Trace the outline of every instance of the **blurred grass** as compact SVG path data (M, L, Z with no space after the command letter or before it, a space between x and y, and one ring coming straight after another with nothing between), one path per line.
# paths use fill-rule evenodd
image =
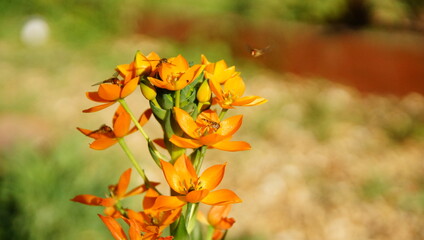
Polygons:
M75 1L0 1L0 75L0 128L2 136L0 154L0 239L110 239L109 233L95 214L103 211L99 208L84 206L69 201L74 195L86 193L103 196L109 184L115 183L120 173L130 166L118 147L105 151L89 151L87 144L89 140L75 131L76 126L96 128L103 122L109 123L112 110L90 115L82 115L80 110L93 105L83 97L92 84L109 77L116 65L129 62L138 48L144 52L157 51L160 55L171 56L181 53L191 61L198 61L202 52L212 61L224 59L230 64L237 62L224 42L205 43L201 37L195 36L185 45L166 39L155 39L131 33L138 14L147 9L157 9L162 13L172 13L188 6L192 7L192 14L208 14L237 13L254 20L265 16L295 20L321 20L333 15L341 1L328 1L324 4L311 1L265 1L260 4L252 1L168 1ZM220 161L232 157L224 184L241 195L246 203L236 207L233 215L238 220L230 234L231 239L410 239L396 236L423 237L424 185L422 164L424 131L424 101L422 96L412 94L403 98L372 96L365 97L352 90L321 80L308 81L292 75L282 76L272 74L250 63L237 67L246 79L248 95L258 95L270 99L268 104L252 109L235 110L235 113L246 113L245 125L238 137L252 143L254 150L247 153L225 153L210 151L210 161ZM28 18L35 15L43 16L50 25L52 34L47 45L29 48L19 41L20 28ZM376 5L396 10L389 16L399 18L405 13L392 5L399 6L398 1L373 1ZM343 238L333 235L343 230L351 234ZM138 139L131 136L130 145L138 147ZM141 99L133 98L130 102L137 105ZM387 236L397 228L402 230L391 236ZM158 173L153 172L154 179L161 177ZM143 105L135 111L142 111L147 105ZM138 157L144 157L144 152L137 152Z

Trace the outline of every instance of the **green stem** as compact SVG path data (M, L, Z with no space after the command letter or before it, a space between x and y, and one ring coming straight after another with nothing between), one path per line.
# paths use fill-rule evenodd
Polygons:
M145 174L143 169L141 168L131 152L126 143L124 139L125 138L117 138L118 142L125 153L130 160L133 165L144 181L145 184L148 189L150 186L150 182Z
M141 133L146 140L149 141L149 137L143 129L142 127L130 109L128 105L125 100L126 99L119 99L118 101L121 105L126 111L130 116L133 122L137 128Z
M194 228L196 219L195 218L196 213L197 211L198 203L189 203L187 204L186 215L186 220L185 225L186 223L186 228L189 234L191 233Z
M207 231L206 237L205 240L212 240L213 235L214 231L215 230L213 226L209 225Z
M219 120L220 118L221 122L227 112L229 110L224 108L223 108L220 113L219 116Z
M179 108L180 106L180 100L181 90L177 90L175 93L175 107Z
M207 146L203 146L195 150L196 151L195 156L195 158L193 160L193 164L197 174L199 174L200 169L202 165L204 157L206 152Z
M149 146L152 150L153 154L154 154L158 157L164 160L168 158L166 157L158 151L153 143L150 139L149 137L133 114L125 100L126 99L119 99L118 101L128 114L129 114L132 121L143 136L146 140L147 141ZM153 157L156 163L160 166L160 164L153 155Z

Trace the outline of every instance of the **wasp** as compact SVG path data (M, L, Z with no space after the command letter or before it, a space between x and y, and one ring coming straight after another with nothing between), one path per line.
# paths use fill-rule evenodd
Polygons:
M248 46L249 50L251 56L257 58L255 57L259 57L263 55L270 50L270 46L268 46L266 47L261 49L249 47Z

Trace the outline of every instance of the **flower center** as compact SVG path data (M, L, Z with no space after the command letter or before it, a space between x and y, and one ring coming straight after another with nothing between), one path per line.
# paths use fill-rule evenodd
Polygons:
M232 93L231 91L227 91L226 93L225 91L223 95L224 105L230 105L235 101L233 100L237 99L237 96Z

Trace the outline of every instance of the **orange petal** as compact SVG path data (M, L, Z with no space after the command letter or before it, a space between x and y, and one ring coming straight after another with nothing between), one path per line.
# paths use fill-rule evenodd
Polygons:
M232 152L237 151L241 151L250 150L251 148L250 144L246 142L242 141L222 141L220 142L215 144L209 147L225 151L230 151Z
M137 187L136 187L130 191L126 193L124 197L127 197L140 194L152 188L147 188L145 184L141 185ZM160 184L157 182L149 182L151 187L155 187Z
M166 89L168 88L168 84L165 82L156 78L150 77L148 77L148 79L150 82L152 84L157 87L161 88Z
M237 96L240 97L244 94L245 89L245 85L244 82L240 76L236 76L227 80L224 85L224 92L231 92L232 94Z
M115 240L127 240L127 238L124 232L124 231L120 225L114 218L107 216L103 216L99 214L100 215L98 215L107 227L111 233Z
M158 196L156 200L154 205L153 205L152 209L163 211L171 210L179 208L185 205L187 203L185 202L180 200L178 197L174 196L166 196L160 195L162 196Z
M104 104L100 105L87 109L83 110L84 113L87 113L96 112L108 107L114 104L116 102L111 102Z
M86 92L86 97L91 100L97 102L109 102L109 100L106 100L104 99L99 96L98 92Z
M106 100L113 101L119 99L120 95L121 89L118 85L112 84L101 84L99 87L98 93L100 97Z
M182 179L180 177L176 170L172 164L166 161L161 160L161 162L162 170L166 179L166 180L171 188L175 191L181 194L185 194L185 191L183 190L183 186L181 186Z
M128 219L129 225L130 225L129 230L129 234L130 240L143 240L143 238L141 234L141 229L139 225L137 224L136 220L130 219Z
M113 133L114 131L116 137L119 138L123 137L127 135L129 131L129 127L131 122L131 118L130 116L122 106L120 105L116 111L114 116L113 123Z
M184 154L183 154L175 161L174 166L174 168L179 177L180 181L180 185L183 184L187 187L187 190L191 186L196 182L198 178L195 170L189 158ZM186 192L187 191L183 192L186 193Z
M129 95L137 88L139 80L139 78L138 76L132 79L127 83L126 83L121 92L120 97L123 98L127 97Z
M102 137L102 134L98 133L95 132L97 131L94 131L90 130L77 127L77 131L78 130L85 135L92 138L96 139Z
M131 123L131 118L130 116L122 106L120 105L115 113L113 121L113 131L116 137L118 138L126 136L129 132L129 128Z
M218 97L218 101L224 101L223 96L223 92L221 87L218 81L214 80L215 79L210 79L209 81L209 85L211 89L211 90L215 95L217 99Z
M88 205L95 206L100 206L109 207L113 206L116 202L114 199L110 198L102 198L92 195L86 194L82 194L84 195L79 195L74 197L71 201L77 202Z
M203 70L205 66L198 64L196 65L194 65L187 70L179 79L176 83L175 90L179 90L182 89L189 84L200 75L201 71Z
M140 126L144 126L149 120L152 114L152 110L150 108L148 109L142 113L138 120L138 121L140 125ZM138 130L136 126L135 126L126 134L130 134Z
M193 203L197 203L201 201L203 199L209 194L209 190L208 189L204 189L202 190L196 190L189 192L186 196L187 203L188 202Z
M115 144L117 141L116 139L112 138L99 138L101 139L97 139L90 144L90 148L97 150L102 150L106 149L111 146Z
M209 109L200 113L196 120L197 123L204 125L205 123L205 119L209 121L213 121L217 123L219 123L220 122L218 114L214 111L210 109Z
M165 149L167 149L165 142L163 138L158 138L160 139L154 139L153 142L157 144L159 146Z
M210 134L199 138L199 143L203 144L201 145L206 145L208 146L213 145L224 140L228 138L228 136L224 136L214 133L215 134Z
M242 120L243 116L241 115L235 115L237 116L233 116L221 122L220 123L220 127L216 133L221 135L224 136L231 136L239 129L242 124Z
M210 205L217 205L230 204L239 203L243 201L232 191L227 189L222 189L220 190L214 191L209 193L201 202Z
M201 144L198 140L194 139L191 139L179 137L173 134L169 140L175 145L182 148L197 148L202 146L204 144Z
M221 164L223 165L215 165L210 167L203 172L199 178L198 184L204 189L214 190L218 185L219 185L223 178L226 164Z
M208 214L208 221L211 225L215 227L222 224L219 223L221 223L223 219L227 219L227 217L231 209L232 204L229 204L225 205L218 205L212 206ZM220 229L227 229L231 227L232 226L225 225L227 226L220 226ZM225 227L227 228L222 228Z
M124 196L129 184L130 179L131 175L131 168L129 168L121 175L118 183L116 186L115 192L114 193L117 198L118 196L118 199L122 198Z
M143 209L144 211L148 210L152 208L156 199L159 195L156 191L150 188L146 191L146 193L143 199Z
M191 116L185 111L179 108L175 107L174 108L175 118L177 121L182 130L191 137L194 138L198 138L199 136L197 131L198 127L199 127Z
M256 96L248 96L246 97L240 98L233 102L232 105L235 106L254 106L262 104L267 102L268 100L264 98Z

